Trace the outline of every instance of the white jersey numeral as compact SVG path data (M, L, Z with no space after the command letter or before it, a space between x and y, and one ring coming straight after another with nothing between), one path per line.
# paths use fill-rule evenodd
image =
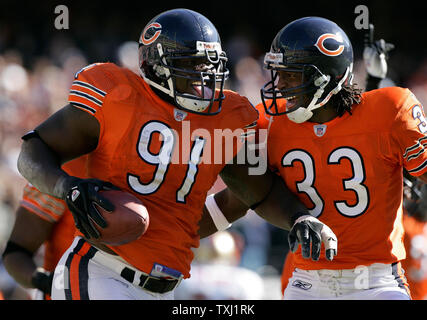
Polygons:
M363 183L365 179L365 172L362 159L358 152L351 148L346 147L344 148L338 148L331 153L328 159L328 164L339 165L342 159L348 159L352 167L353 175L350 179L343 179L344 190L351 190L355 192L357 201L355 205L351 206L344 201L335 201L334 204L338 211L345 216L350 217L355 217L364 213L368 207L369 203L369 195L367 187Z
M187 172L186 177L181 187L177 193L177 201L185 204L185 198L190 192L195 180L198 170L198 165L201 159L202 154L204 146L206 141L202 138L198 137L195 141L192 147L191 152L190 159Z
M419 105L415 105L412 110L412 115L414 119L414 120L418 119L420 123L419 122L418 127L421 133L425 134L427 131L427 122L425 117L423 111Z
M152 180L146 183L142 183L139 176L128 173L128 185L136 192L143 195L148 195L157 191L165 180L166 174L168 171L175 143L176 137L172 129L162 122L156 121L149 121L141 129L137 148L138 154L143 161L156 167ZM190 155L190 158L185 178L180 188L176 194L176 201L184 204L186 198L191 191L193 185L194 185L198 170L198 167L205 144L205 139L198 137L193 144ZM156 132L160 134L162 143L159 153L155 154L151 153L149 148L151 143L152 136Z
M356 198L356 204L350 205L345 201L340 200L334 201L334 205L339 213L347 217L355 217L364 213L367 209L369 205L369 193L367 187L363 184L366 177L362 158L356 150L348 147L340 147L331 152L328 158L328 165L340 165L342 160L346 159L350 161L353 175L348 179L343 179L343 188L347 191L354 191ZM308 210L313 216L318 217L322 214L325 204L323 199L315 187L316 174L314 161L312 157L306 150L295 149L286 153L282 159L282 166L287 167L294 167L296 161L301 163L304 171L304 176L303 180L295 182L298 192L306 194L314 205Z
M309 210L310 214L317 218L322 212L324 207L324 201L319 195L314 185L315 179L314 162L310 154L302 150L292 150L285 155L282 160L282 165L285 167L293 166L294 161L300 161L304 170L304 179L296 183L297 189L300 193L306 193L307 195L313 203L314 207Z
M132 189L138 193L146 195L156 192L164 180L165 175L169 166L174 145L175 139L173 132L165 124L155 121L147 123L142 127L137 148L139 156L147 163L154 165L157 167L152 180L145 184L140 182L139 177L128 173L128 182ZM160 133L163 142L158 154L153 154L149 151L149 147L153 133L156 132Z

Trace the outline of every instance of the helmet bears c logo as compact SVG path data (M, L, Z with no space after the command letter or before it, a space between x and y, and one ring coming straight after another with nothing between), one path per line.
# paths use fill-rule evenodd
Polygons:
M343 41L342 37L339 33L335 34L327 33L320 36L315 44L319 51L324 54L330 56L337 56L341 54L344 50L344 45L339 45L337 49L335 50L331 50L327 49L324 45L324 41L328 39L332 39L339 43L343 43Z
M143 30L140 40L140 42L144 44L144 45L148 45L154 42L160 35L162 30L162 26L159 23L155 22L150 24ZM153 35L151 35L147 40L146 35L148 30L152 29L155 31Z

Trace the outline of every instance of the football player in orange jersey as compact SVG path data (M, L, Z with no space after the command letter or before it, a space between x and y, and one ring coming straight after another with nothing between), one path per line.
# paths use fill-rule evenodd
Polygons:
M402 266L408 281L411 292L411 296L413 300L427 300L427 206L426 202L427 196L427 185L413 179L407 175L405 179L404 194L404 209L403 223L405 231L404 241L407 254L406 259L402 261Z
M139 42L141 76L111 63L101 63L90 65L77 73L69 94L69 103L31 132L25 135L17 166L23 176L41 191L66 201L73 215L77 228L81 231L58 263L52 285L52 299L172 299L174 290L181 280L190 276L190 264L193 258L191 248L199 246L199 234L204 236L227 227L234 220L233 211L246 206L255 208L271 222L288 229L296 229L306 258L318 259L321 242L325 242L327 259L334 259L337 243L336 237L328 227L316 219L308 219L307 210L287 189L283 182L273 173L266 171L253 176L248 173L249 166L236 160L245 148L241 139L249 134L246 130L257 121L258 113L246 98L223 88L228 72L225 66L226 56L222 50L219 36L213 24L205 17L191 10L177 9L164 12L152 19L143 30ZM105 227L105 221L96 209L97 204L110 212L114 208L98 191L118 188L136 195L145 205L150 215L150 227L140 239L121 246L108 246L95 241L100 234L93 224ZM88 153L87 166L88 179L79 179L62 171L60 164ZM212 197L205 197L217 178L218 173L233 191L221 192ZM232 148L224 142L227 132L231 132Z
M427 123L422 105L408 89L396 87L383 88L362 93L352 82L353 53L351 43L343 30L330 20L318 17L306 17L294 21L282 28L273 40L270 51L265 56L265 65L271 72L271 80L261 90L263 103L258 106L260 113L259 128L268 128L267 149L269 166L279 174L290 189L309 209L311 214L332 228L340 241L339 255L332 261L327 261L322 254L317 262L303 259L299 249L292 247L295 268L285 291L284 299L410 299L410 293L400 263L406 256L403 242L402 205L403 167L412 175L427 181L427 155L424 151L424 142L427 138Z
M389 51L393 49L395 45L385 42L383 38L374 42L374 27L371 23L365 36L363 56L364 63L366 70L366 86L365 91L379 89L381 80L385 78L387 73L388 67L387 62L389 55L388 56ZM287 253L282 270L281 279L281 291L282 297L294 270L294 255L291 251ZM412 298L414 298L413 290L411 290ZM403 259L402 266L405 261ZM410 283L409 278L407 283Z
M28 183L24 188L22 200L16 212L16 220L6 247L2 255L4 266L11 276L21 285L26 288L35 288L39 290L34 296L35 299L50 299L53 272L60 258L73 241L75 232L74 222L71 214L64 201L42 193ZM64 164L63 169L69 173L84 178L85 157L81 157ZM43 266L38 268L33 256L43 243L45 245L43 257Z

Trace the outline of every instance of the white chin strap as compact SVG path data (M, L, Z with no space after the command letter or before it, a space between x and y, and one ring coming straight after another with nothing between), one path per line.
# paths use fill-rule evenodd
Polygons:
M206 108L210 105L210 101L198 100L194 99L196 98L190 98L194 96L188 94L189 98L185 97L187 95L186 93L185 96L178 96L176 99L178 103L180 106L190 110L198 112L202 112L206 110Z
M329 84L330 80L330 75L326 76L324 75L320 77L315 80L314 84L319 87L319 88L314 95L313 98L307 107L308 108L301 107L292 112L287 114L287 117L292 121L296 123L302 123L310 119L313 115L312 111L324 105L328 102L332 95L336 94L342 89L342 85L347 78L350 72L351 67L347 67L346 71L344 75L335 88L329 92L329 93L320 103L316 103L320 98L324 92L324 88Z

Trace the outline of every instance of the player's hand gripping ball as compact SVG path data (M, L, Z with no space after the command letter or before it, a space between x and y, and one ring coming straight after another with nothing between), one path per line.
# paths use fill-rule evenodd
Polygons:
M133 195L124 191L114 190L110 190L108 191L101 191L102 196L106 198L114 205L115 209L111 212L106 211L101 207L95 204L98 210L105 220L107 224L107 228L96 227L100 234L100 236L97 241L111 246L122 245L137 240L146 232L149 225L149 215L146 208L140 200Z

